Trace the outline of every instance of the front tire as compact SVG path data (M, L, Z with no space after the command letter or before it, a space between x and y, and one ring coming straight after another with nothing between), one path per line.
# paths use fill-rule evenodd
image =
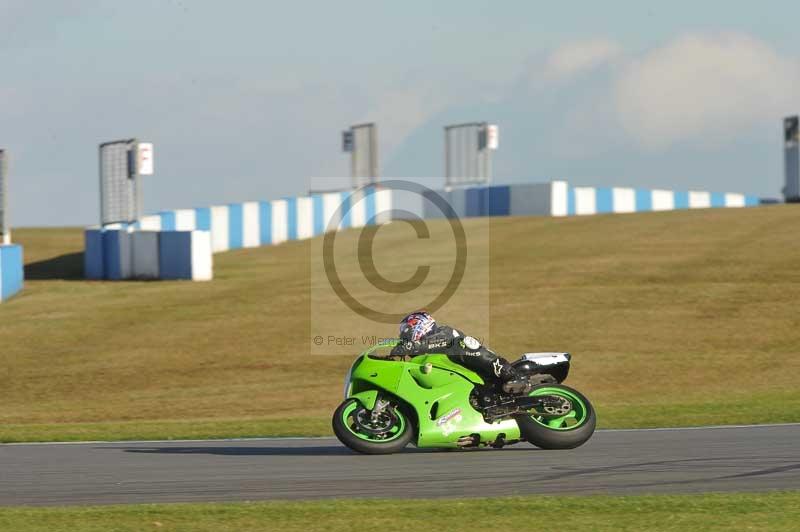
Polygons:
M338 439L346 446L355 451L366 454L389 454L401 451L412 440L414 433L414 427L411 419L397 402L391 401L377 421L372 420L371 411L367 410L360 402L354 399L346 399L334 412L332 420L332 428Z
M588 399L578 391L566 386L558 384L538 386L530 392L529 396L550 396L564 401L564 414L554 416L552 412L538 411L532 411L530 415L520 415L515 418L520 429L522 437L532 444L543 449L554 450L575 448L585 443L592 436L596 426L596 417L594 409Z

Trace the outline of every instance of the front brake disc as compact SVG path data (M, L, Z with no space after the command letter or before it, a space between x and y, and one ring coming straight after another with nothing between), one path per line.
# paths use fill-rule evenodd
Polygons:
M391 408L388 408L379 415L377 420L373 420L371 412L363 408L359 408L356 412L354 418L356 423L361 430L370 434L377 435L386 434L393 426L398 421Z

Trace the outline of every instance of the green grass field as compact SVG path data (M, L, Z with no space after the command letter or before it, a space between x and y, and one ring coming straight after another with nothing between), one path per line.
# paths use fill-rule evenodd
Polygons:
M800 249L794 229L800 226L800 207L779 206L750 209L725 209L569 218L494 218L485 237L490 254L489 286L491 347L512 357L529 350L566 350L573 353L573 369L568 383L585 392L596 404L600 427L639 427L800 421ZM81 229L18 229L13 235L25 248L28 281L24 293L0 306L0 441L175 438L329 434L329 415L341 399L341 382L353 356L309 356L311 302L309 298L309 240L215 255L214 282L89 282L82 280ZM415 239L404 223L381 228L378 264L387 277L403 278L430 248L411 246ZM438 313L439 320L469 329L475 317L468 305ZM387 326L374 333L391 336L394 328ZM485 221L466 221L468 227Z
M418 500L349 500L317 502L281 502L209 504L144 505L66 508L24 508L0 509L0 529L18 532L117 531L252 531L324 531L357 530L405 531L418 529L443 531L483 530L678 531L794 531L800 518L800 492L770 492L761 494L720 494L665 496L604 496L570 497L560 496L476 499Z

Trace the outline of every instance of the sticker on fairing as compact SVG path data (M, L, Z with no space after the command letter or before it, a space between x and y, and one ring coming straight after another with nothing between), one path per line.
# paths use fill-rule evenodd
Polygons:
M455 430L457 425L463 418L461 414L462 410L460 408L456 408L441 416L436 422L436 426L440 427L443 435L447 436Z
M501 376L502 370L502 364L499 359L496 359L493 363L493 369L495 376L499 378Z
M467 349L475 350L479 349L481 345L479 341L473 337L469 336L468 336L464 338L464 343Z

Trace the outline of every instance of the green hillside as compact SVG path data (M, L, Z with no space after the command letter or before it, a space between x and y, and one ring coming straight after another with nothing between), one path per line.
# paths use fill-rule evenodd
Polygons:
M575 357L569 383L585 392L596 403L601 427L629 427L800 421L800 246L794 229L800 227L800 207L778 206L752 209L690 211L570 218L494 218L484 239L489 248L490 347L511 357L529 350L569 350ZM18 229L13 235L25 248L28 279L24 293L0 306L0 441L329 434L329 415L341 399L341 381L353 356L310 356L308 339L310 334L309 257L313 242L305 241L215 255L215 282L88 282L81 279L81 229ZM404 223L381 228L376 263L386 277L407 278L410 265L431 260L431 247L411 245L415 239ZM476 318L468 304L436 317L466 330ZM468 220L465 226L476 228L486 220ZM355 231L341 236L355 241Z

